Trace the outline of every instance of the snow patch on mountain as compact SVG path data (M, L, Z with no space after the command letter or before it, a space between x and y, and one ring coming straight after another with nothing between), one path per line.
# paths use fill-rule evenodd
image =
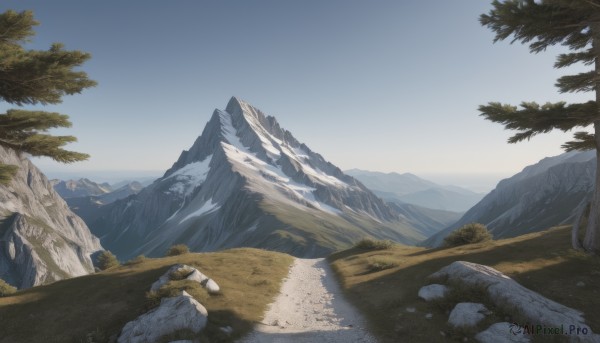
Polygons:
M199 217L205 214L213 212L219 209L220 207L217 203L213 203L213 199L210 199L202 206L192 213L188 215L180 221L180 224L194 217Z
M239 138L235 135L231 117L228 112L219 111L220 117L222 124L222 132L225 138L230 143L220 142L229 161L244 175L261 186L255 187L255 191L263 193L270 187L274 187L282 193L292 197L297 201L310 204L313 207L334 214L340 214L340 210L321 202L317 200L314 194L315 188L299 183L293 180L284 173L280 166L274 166L260 159L246 147L242 144ZM337 184L330 179L336 180L342 184L348 186L336 178L325 174L310 167L304 164L302 167L305 172L329 184ZM294 159L300 163L299 159Z
M210 169L209 167L212 155L209 155L208 157L201 161L190 163L175 172L164 179L165 180L173 178L178 182L174 183L169 189L169 191L179 194L187 196L197 187L201 185L205 181L207 173Z

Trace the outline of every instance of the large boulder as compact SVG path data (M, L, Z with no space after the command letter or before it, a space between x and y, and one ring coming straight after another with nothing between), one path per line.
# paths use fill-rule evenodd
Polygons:
M448 287L444 285L438 284L432 284L430 285L424 286L418 291L418 296L426 301L444 298L448 291Z
M483 289L485 290L493 303L500 308L507 308L516 310L523 317L531 323L548 327L574 326L588 333L568 337L574 341L600 341L599 335L594 334L589 326L585 324L582 312L560 304L524 287L509 277L490 267L474 263L462 261L456 261L429 276L434 279L444 279Z
M477 303L458 303L450 313L448 323L454 327L458 327L467 328L476 326L479 322L483 320L488 313L489 315L489 311L483 304Z
M512 324L507 322L503 322L499 323L496 323L492 325L484 331L477 334L474 338L480 343L526 343L530 342L529 337L523 334L520 329L515 329L516 324Z
M190 330L196 334L203 330L207 323L207 311L204 306L194 299L187 292L183 291L180 296L162 299L160 305L156 308L140 316L133 321L127 323L123 329L118 339L118 343L138 343L155 342L162 336L170 334L183 329Z

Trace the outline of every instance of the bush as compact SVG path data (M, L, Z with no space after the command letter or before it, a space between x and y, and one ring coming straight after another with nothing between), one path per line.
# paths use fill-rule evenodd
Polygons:
M16 292L18 290L17 289L6 282L4 280L0 279L0 297L7 296Z
M367 250L381 250L390 249L394 244L392 241L388 240L376 240L369 238L363 238L363 239L356 243L355 246L357 248Z
M369 271L374 272L380 271L396 267L398 266L398 261L395 259L387 257L374 257L376 258L369 259L368 262L368 267Z
M492 236L487 229L485 225L478 223L471 223L463 226L446 237L444 241L445 246L450 247L483 242L491 240Z
M126 262L126 265L134 265L139 264L143 262L147 259L144 255L138 255L138 256L129 261Z
M184 244L178 244L170 247L167 253L167 256L173 256L182 255L190 252L188 247Z
M103 251L98 255L97 260L98 268L101 270L105 270L111 268L120 266L120 263L114 254L113 254L109 251Z

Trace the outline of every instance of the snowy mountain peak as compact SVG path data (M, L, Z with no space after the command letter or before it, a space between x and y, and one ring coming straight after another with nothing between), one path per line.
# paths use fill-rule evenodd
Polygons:
M114 212L108 214L94 229L101 233L108 248L126 258L140 254L162 254L169 244L183 239L194 250L213 250L219 248L239 246L256 246L290 252L298 256L318 256L365 236L396 239L408 243L424 238L421 233L413 230L398 213L356 180L294 138L290 132L281 128L277 120L234 96L223 110L216 109L200 135L189 150L183 151L178 159L163 176L134 197L114 205ZM134 252L126 251L125 242L129 240L141 242L141 247Z

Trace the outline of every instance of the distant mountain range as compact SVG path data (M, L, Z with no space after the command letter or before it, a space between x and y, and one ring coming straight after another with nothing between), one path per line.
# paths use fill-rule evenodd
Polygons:
M194 251L207 251L240 246L251 246L287 252L297 256L325 256L333 251L347 246L364 237L393 240L413 245L429 236L433 230L413 225L411 220L379 198L360 182L348 175L300 142L288 131L281 128L274 117L266 116L259 110L236 98L231 98L225 110L215 110L209 122L190 149L182 152L179 158L163 176L136 194L101 207L101 216L87 220L93 232L100 236L104 245L123 259L142 254L153 256L162 255L171 244L185 243Z
M470 190L455 186L443 186L409 173L404 174L375 172L357 169L345 170L347 174L352 176L360 181L377 195L387 201L398 203L407 203L428 208L456 212L465 212L485 196L483 193L477 193Z
M102 214L100 210L102 207L118 200L123 199L140 192L145 187L142 183L135 181L130 181L120 182L114 185L110 185L106 183L99 184L85 178L76 181L72 180L65 181L55 180L51 181L55 189L64 199L72 211L82 218L86 223L94 221Z
M510 178L501 181L493 191L487 195L454 224L434 235L424 242L424 246L438 246L443 243L443 239L451 232L465 224L473 222L484 223L493 234L495 238L506 238L546 229L553 226L564 224L572 224L578 212L591 198L594 187L596 165L595 150L585 152L570 152L558 156L546 158L531 166L526 167L523 171Z

